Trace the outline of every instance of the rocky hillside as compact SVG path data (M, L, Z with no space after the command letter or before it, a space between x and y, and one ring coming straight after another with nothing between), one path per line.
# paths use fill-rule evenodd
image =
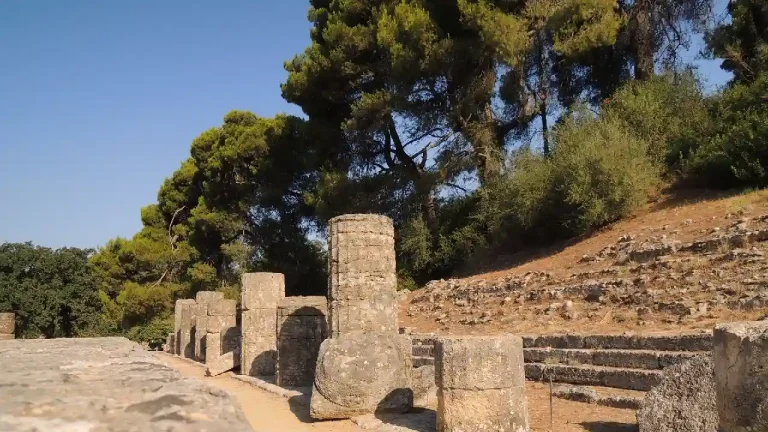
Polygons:
M512 265L502 270L469 277L434 281L408 295L401 304L401 323L419 332L454 333L489 333L504 332L545 334L571 332L600 333L632 331L646 333L702 329L711 329L715 322L763 318L768 312L768 268L765 257L768 246L768 193L755 192L731 197L698 197L687 202L678 198L668 198L649 206L645 212L546 254L539 251L529 251L495 261L511 261ZM537 253L539 258L524 259Z

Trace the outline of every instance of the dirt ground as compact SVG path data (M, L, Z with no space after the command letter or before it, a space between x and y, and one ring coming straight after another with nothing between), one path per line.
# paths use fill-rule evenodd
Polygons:
M240 404L248 421L256 432L332 432L355 432L363 430L349 421L335 421L313 422L309 416L307 406L292 406L285 397L274 395L238 380L227 374L216 377L205 377L203 367L164 353L157 353L167 364L187 376L201 380L211 385L229 391ZM556 398L553 400L554 432L632 432L637 430L634 411L606 407L562 400ZM550 432L549 386L539 383L528 382L527 387L531 432ZM434 415L433 411L424 415Z

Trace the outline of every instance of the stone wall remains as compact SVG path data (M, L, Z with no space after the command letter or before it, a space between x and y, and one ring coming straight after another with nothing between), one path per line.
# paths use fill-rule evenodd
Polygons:
M254 376L275 374L277 354L277 307L279 303L285 296L285 288L284 275L279 273L247 273L242 275L241 303L242 307L241 322L242 343L241 356L241 369L243 374Z
M327 313L327 298L320 296L312 297L287 297L279 302L277 309L277 357L276 380L278 385L286 387L300 387L311 386L314 378L317 355L321 344L328 336Z
M0 314L0 340L9 340L15 338L15 313L11 312L4 312Z

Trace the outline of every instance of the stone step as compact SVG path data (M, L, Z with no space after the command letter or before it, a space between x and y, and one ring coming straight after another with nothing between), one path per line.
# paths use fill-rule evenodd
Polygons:
M690 351L659 351L637 350L593 349L531 348L525 348L524 357L526 363L562 364L575 365L591 365L624 368L659 370L694 357L701 353Z
M712 333L704 333L669 335L583 335L575 334L557 335L523 336L524 348L548 348L546 347L565 349L599 349L632 350L673 351L712 351Z
M643 401L645 393L641 392L624 390L619 394L620 390L602 387L586 386L576 386L565 384L558 384L554 388L552 393L554 397L572 401L581 402L622 409L630 409L639 410Z
M427 365L434 365L435 361L434 357L428 356L411 356L413 367L416 368Z
M582 366L555 364L525 363L526 378L535 381L547 381L551 378L553 382L583 385L607 387L632 390L647 391L659 383L663 372L656 370L649 370L588 365Z

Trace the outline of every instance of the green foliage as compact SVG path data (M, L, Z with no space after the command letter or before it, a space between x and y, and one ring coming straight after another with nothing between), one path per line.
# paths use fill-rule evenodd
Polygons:
M71 337L78 336L97 324L101 310L97 285L91 273L88 263L89 250L73 248L52 249L36 247L29 243L5 243L0 245L0 311L11 311L16 313L16 332L19 337L31 338L41 336L50 337Z
M768 73L768 4L763 0L731 0L728 5L730 20L720 25L707 35L707 43L712 53L716 56L724 59L722 68L733 73L735 82L751 83L759 78L763 74Z
M724 188L737 186L760 187L768 187L768 76L763 76L751 84L737 84L712 100L711 137L695 150L686 165L686 172L692 179L710 186Z

